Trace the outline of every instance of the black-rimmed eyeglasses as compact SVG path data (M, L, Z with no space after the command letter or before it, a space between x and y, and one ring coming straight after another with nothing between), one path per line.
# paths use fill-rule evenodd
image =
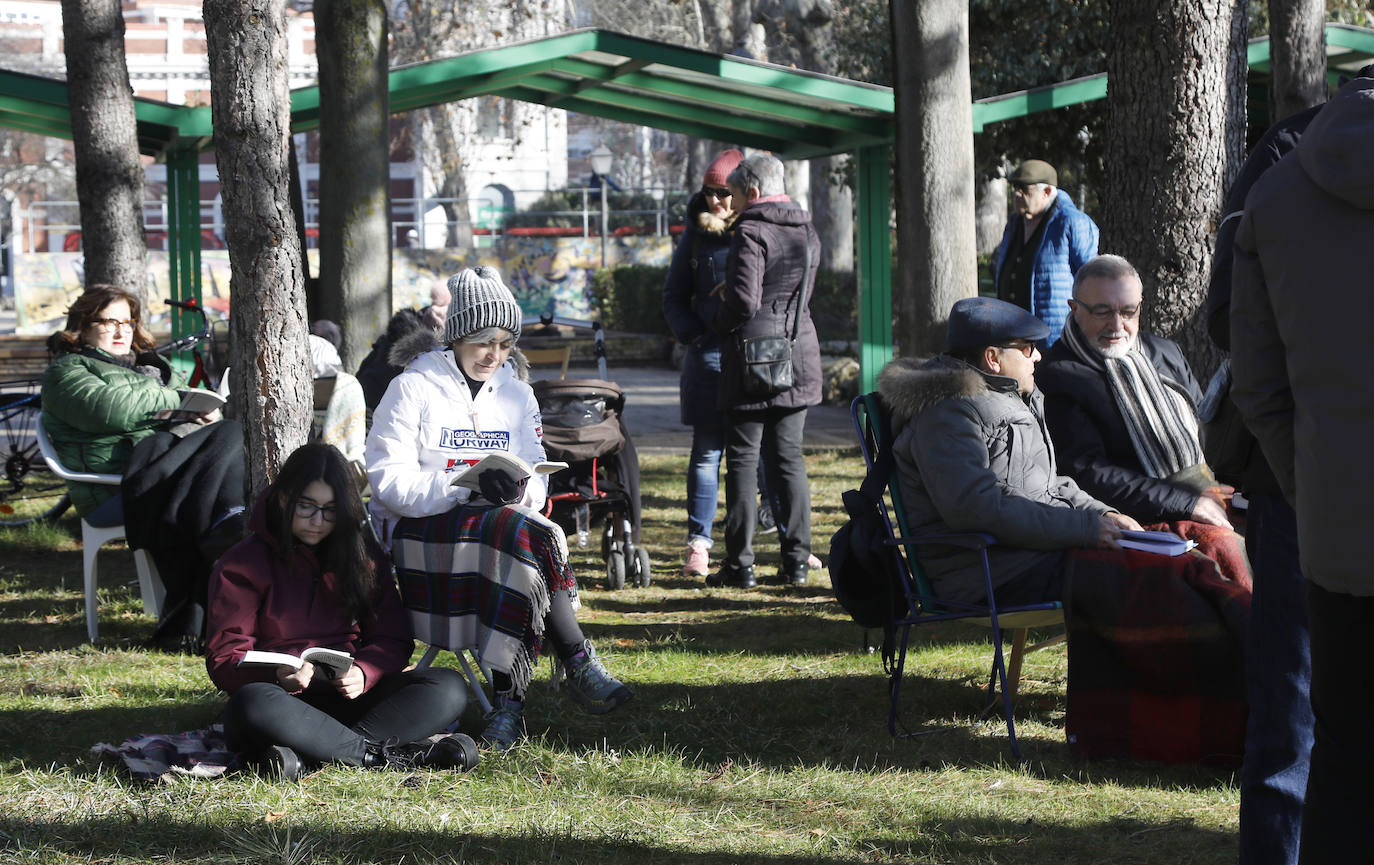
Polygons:
M318 513L325 522L335 522L337 515L335 506L329 505L322 506L310 501L302 499L295 502L294 511L296 516L307 520L311 519Z

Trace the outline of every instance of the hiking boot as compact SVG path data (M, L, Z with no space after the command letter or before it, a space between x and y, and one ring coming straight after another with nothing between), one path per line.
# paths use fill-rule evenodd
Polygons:
M706 585L710 587L732 587L744 589L754 588L757 584L752 565L746 568L737 569L723 564L720 570L706 579Z
M278 781L295 781L303 775L303 763L294 750L286 746L277 745L267 748L247 759L247 766L262 776Z
M502 694L497 694L493 707L484 717L485 727L479 738L486 747L496 751L504 751L513 747L525 734L523 719L523 702Z
M368 742L363 765L370 768L409 770L419 768L456 769L466 772L476 767L479 759L477 745L468 735L460 733L450 733L405 744Z
M633 697L632 690L608 673L599 659L589 639L583 641L582 649L564 662L569 695L589 714L605 714Z
M703 576L709 575L709 549L707 544L700 540L693 540L689 544L684 557L684 563L681 574L688 577Z

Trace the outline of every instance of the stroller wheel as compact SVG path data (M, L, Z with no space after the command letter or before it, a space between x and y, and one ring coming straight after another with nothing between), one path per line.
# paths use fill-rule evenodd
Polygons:
M618 590L624 587L626 578L627 567L625 552L620 542L612 542L610 550L606 559L607 571L607 587L611 590Z
M649 587L651 583L651 563L649 553L647 549L641 546L636 549L635 583L638 587L645 588Z

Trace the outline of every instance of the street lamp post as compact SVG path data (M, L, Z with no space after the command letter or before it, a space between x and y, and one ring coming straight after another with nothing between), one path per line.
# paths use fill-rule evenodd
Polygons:
M601 223L601 265L602 269L606 268L607 260L608 210L607 205L607 176L612 168L613 154L603 143L589 154L589 162L593 172L597 175L600 189Z

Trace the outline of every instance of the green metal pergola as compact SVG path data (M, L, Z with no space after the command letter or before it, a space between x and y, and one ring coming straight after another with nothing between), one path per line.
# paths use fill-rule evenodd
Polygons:
M890 88L590 29L393 69L389 78L390 107L394 114L476 96L504 97L773 152L783 159L804 159L852 152L856 162L856 209L861 385L869 390L892 351L889 153L894 139L894 99ZM199 155L214 145L210 110L135 98L140 150L167 163L171 286L178 299L200 296ZM71 138L66 82L0 70L0 126L61 138ZM972 107L975 133L989 124L1106 96L1107 76L1102 74L976 101ZM1374 30L1333 24L1326 27L1329 76L1352 72L1374 57ZM291 92L292 131L311 131L319 125L319 88L312 86ZM1247 52L1252 75L1268 75L1269 47L1266 39L1252 41Z

